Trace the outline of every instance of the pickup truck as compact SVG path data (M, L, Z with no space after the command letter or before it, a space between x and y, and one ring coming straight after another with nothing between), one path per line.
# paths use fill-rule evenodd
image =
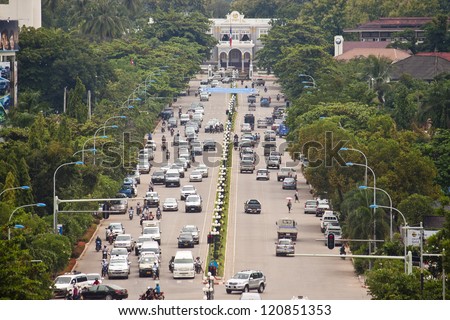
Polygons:
M296 181L297 179L297 175L295 169L290 167L281 167L277 174L277 180L279 181L283 181L285 177L286 179L287 177L294 178Z
M256 96L254 95L249 95L247 98L247 102L250 104L251 103L256 103Z
M264 86L265 84L265 80L260 78L257 79L252 83L256 86Z
M277 228L277 238L280 239L290 239L294 241L296 241L298 233L298 229L296 221L294 219L286 218L282 218L284 219L280 219L276 222Z
M241 160L240 163L240 173L246 172L250 172L253 173L255 169L255 165L254 165L253 161L249 160Z

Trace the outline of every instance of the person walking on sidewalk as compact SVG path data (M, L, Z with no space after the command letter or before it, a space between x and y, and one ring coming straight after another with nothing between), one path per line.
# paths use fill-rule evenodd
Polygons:
M299 202L299 199L298 190L295 191L295 197L294 195L295 199L295 202Z
M287 205L288 209L288 213L292 212L291 211L292 205L291 199L289 199Z

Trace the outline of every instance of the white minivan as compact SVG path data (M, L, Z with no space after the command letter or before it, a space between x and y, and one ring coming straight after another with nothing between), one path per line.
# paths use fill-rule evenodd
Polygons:
M173 270L173 278L195 278L194 260L193 255L191 251L177 251L174 259Z

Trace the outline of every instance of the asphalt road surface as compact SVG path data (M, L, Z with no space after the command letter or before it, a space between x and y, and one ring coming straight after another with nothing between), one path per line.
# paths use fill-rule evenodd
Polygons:
M294 197L294 190L282 190L281 183L276 180L276 170L271 170L271 181L256 181L256 174L239 173L239 155L235 150L233 157L231 199L228 217L228 233L224 279L228 278L240 270L249 269L261 270L267 276L267 287L262 296L263 300L278 299L290 299L294 296L306 296L310 299L371 299L353 272L352 264L349 259L304 257L275 257L276 220L287 216L294 217L299 225L299 237L296 243L296 253L328 253L339 254L339 249L330 250L324 245L324 241L315 241L323 238L320 228L320 220L314 216L303 214L304 201L311 198L308 187L300 172L300 166L296 167L298 174L299 203L293 203L292 213L288 214L286 197ZM195 279L174 279L168 268L169 259L177 252L177 237L182 226L194 223L200 230L200 244L191 249L194 256L199 256L205 261L208 248L206 237L211 227L220 161L222 152L220 147L217 152L208 152L201 156L196 156L196 163L209 163L209 177L200 182L189 183L190 168L181 180L181 185L193 184L203 199L203 211L199 213L184 213L184 201L180 201L180 188L168 188L157 184L154 189L159 193L161 204L167 196L179 199L179 212L164 212L161 224L161 261L159 282L167 300L194 300L203 299L203 275L196 275ZM149 286L155 287L155 280L148 278L139 278L137 258L132 251L130 255L131 271L129 279L103 279L104 283L114 283L129 290L129 299L136 300ZM203 124L207 123L209 119L216 118L225 123L230 94L213 93L208 102L203 102L205 109ZM101 271L101 252L95 252L95 241L91 241L76 265L76 271L88 273ZM98 232L101 238L105 238L105 229L111 222L122 221L126 231L136 240L142 231L137 217L130 221L127 215L111 215L108 220L103 220L99 227ZM148 189L151 173L165 164L160 146L162 134L159 126L152 137L157 143L156 157L150 174L141 175L141 182L138 188L138 196L143 197ZM200 99L192 94L199 85L200 77L190 82L190 96L180 97L174 106L182 106L184 113L192 103ZM250 198L258 198L262 204L262 211L260 215L244 214L243 209L244 202ZM235 127L238 132L245 113L249 113L247 106L247 96L239 93L237 122ZM215 299L238 300L240 293L226 294L222 280L215 287ZM272 97L272 105L277 104L276 97L279 87L272 81L266 81L268 92L261 91L261 96ZM199 136L199 140L214 139L220 146L224 136L219 133L205 133L202 125ZM256 119L271 115L272 108L262 108L258 105L255 114ZM258 146L256 150L259 156L258 168L266 167L262 147ZM170 162L174 162L175 149L171 146L171 157ZM283 157L283 164L291 160L286 152ZM129 205L135 208L138 201L130 200ZM281 145L284 140L277 137L277 145ZM171 141L170 133L166 132L167 141ZM179 126L180 133L183 137L184 128ZM261 134L265 129L254 129ZM248 80L243 86L252 84Z

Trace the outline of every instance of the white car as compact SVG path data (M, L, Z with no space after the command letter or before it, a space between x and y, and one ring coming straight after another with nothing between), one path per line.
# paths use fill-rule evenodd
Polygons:
M156 142L153 140L149 140L146 142L146 146L144 147L152 149L154 151L156 151Z
M202 212L202 197L196 194L192 194L194 195L190 195L186 198L185 205L185 212L191 212L193 211Z
M86 275L87 277L88 282L87 280L88 285L92 286L96 279L101 284L103 279L99 273L87 273Z
M142 232L142 235L146 235L149 236L160 245L161 243L161 235L160 230L158 226L153 226L151 227L145 227Z
M192 182L202 182L203 177L203 173L202 172L198 170L193 170L195 171L192 171L189 177L189 181Z
M114 242L114 247L117 248L126 248L130 253L134 248L134 241L131 235L129 234L120 234L119 236L118 234Z
M202 172L203 178L207 178L209 174L209 172L208 167L204 164L199 164L197 168L195 170Z
M241 132L251 132L251 125L248 123L243 123L241 126Z
M152 269L155 262L159 267L159 257L155 254L152 252L148 252L148 253L140 257L138 261L139 275L139 277L147 276L151 276L153 271Z
M181 192L181 197L180 195L181 200L185 200L189 195L193 195L198 193L197 192L196 188L192 185L186 185L182 187Z
M256 180L270 180L270 171L267 169L258 169L256 173Z
M116 259L110 259L108 269L108 279L115 278L124 278L128 279L130 272L130 262L126 259L118 258L114 258Z
M178 202L176 198L166 198L163 204L162 209L164 211L178 211Z

